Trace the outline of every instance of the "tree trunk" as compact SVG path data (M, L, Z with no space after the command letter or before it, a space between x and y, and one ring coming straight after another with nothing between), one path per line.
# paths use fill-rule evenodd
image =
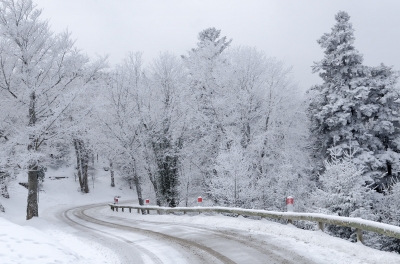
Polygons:
M83 184L82 182L81 159L79 141L78 139L75 139L73 140L76 153L77 164L76 169L77 169L78 177L81 189L82 192L82 188Z
M115 187L114 176L113 163L110 159L110 167L111 181L111 187Z
M82 164L83 162L83 167L82 165L83 171L83 188L85 193L89 193L88 182L88 174L89 160L89 156L87 151L85 150L83 157Z
M81 191L82 192L87 193L89 192L88 183L88 177L89 157L89 152L85 147L83 140L79 139L74 139L74 144L76 152L77 160L77 167L78 175Z
M28 220L32 218L33 217L38 217L38 203L37 199L38 181L37 176L38 172L37 170L37 166L32 166L34 167L31 167L28 173L28 189L27 210L27 214L26 219Z
M137 194L139 203L139 205L144 205L144 201L142 195L142 190L139 176L137 175L136 168L136 163L134 159L133 161L133 166L132 170L133 174L133 182L134 182ZM146 214L146 213L144 209L142 209L142 214Z
M7 185L7 179L6 181L7 174L5 173L1 173L0 171L0 175L3 175L1 176L0 177L0 190L1 194L3 197L8 199L9 197L9 195Z
M26 219L28 220L34 217L38 217L38 199L37 201L38 193L38 168L37 161L31 159L31 165L29 166L28 177L28 189L27 208L27 212ZM34 91L30 94L29 117L29 126L35 126L36 120L36 108L35 110L36 96ZM34 136L30 134L28 149L30 151L37 151L36 146L36 141Z

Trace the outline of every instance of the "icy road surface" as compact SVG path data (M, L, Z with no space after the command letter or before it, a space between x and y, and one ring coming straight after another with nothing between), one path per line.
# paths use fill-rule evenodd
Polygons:
M151 215L148 221L128 219L115 215L105 215L103 210L110 210L108 206L95 204L72 208L58 213L58 217L76 230L76 233L90 237L99 243L110 248L119 258L122 263L253 263L313 263L313 261L284 248L275 246L273 239L265 235L248 235L246 231L220 228L210 228L170 223L151 222Z

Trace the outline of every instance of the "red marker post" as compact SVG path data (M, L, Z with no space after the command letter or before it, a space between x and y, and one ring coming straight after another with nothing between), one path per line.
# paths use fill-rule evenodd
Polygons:
M294 204L294 198L290 196L289 196L286 198L287 212L293 212Z
M118 202L118 196L115 196L114 199L114 204L117 204Z
M197 203L199 207L202 203L203 201L203 199L200 195L197 199ZM201 212L198 213L201 214Z
M149 199L145 199L145 205L149 205L150 201ZM147 210L147 214L150 214L150 210L148 208Z

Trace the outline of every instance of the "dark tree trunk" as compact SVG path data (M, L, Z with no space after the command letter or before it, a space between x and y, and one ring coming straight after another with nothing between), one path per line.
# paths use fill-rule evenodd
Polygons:
M81 192L82 190L82 181L81 166L81 162L80 153L79 148L80 150L79 141L76 139L73 140L76 153L77 165L76 167L79 181L81 188Z
M179 186L178 169L178 156L169 154L168 151L172 149L171 143L168 138L164 137L158 142L153 144L153 148L157 158L156 159L158 169L156 181L157 185L156 189L159 197L165 202L167 203L169 207L176 207L179 202L178 184Z
M114 176L113 163L110 159L110 167L111 181L111 187L115 187Z
M38 194L38 166L37 161L31 159L31 165L29 166L28 177L28 189L27 208L27 212L26 219L28 220L34 217L38 217L38 198L37 200ZM36 122L36 108L35 110L36 96L34 91L30 94L29 117L29 126L35 126ZM33 135L30 135L30 143L28 146L28 151L37 151L36 145L37 141Z
M388 176L392 176L392 165L390 161L386 161L387 165L387 174Z
M38 170L37 166L33 166L35 167L31 167L29 172L28 173L28 185L27 214L26 219L28 220L32 218L33 217L38 217L38 202L37 198L38 182Z
M134 159L133 161L133 165L132 169L133 175L133 183L134 183L137 194L138 200L139 201L139 205L144 205L144 200L142 194L142 189L140 179L138 175L137 176L136 167L136 163ZM146 212L143 208L142 210L142 214L146 214Z
M3 197L8 199L9 197L8 189L7 186L7 182L6 177L8 177L8 174L6 173L1 173L0 171L0 175L3 175L1 176L0 177L0 190L1 194Z
M87 193L89 192L88 183L88 178L89 156L89 150L87 150L83 141L84 140L78 139L74 139L74 145L76 153L77 159L77 169L81 192Z

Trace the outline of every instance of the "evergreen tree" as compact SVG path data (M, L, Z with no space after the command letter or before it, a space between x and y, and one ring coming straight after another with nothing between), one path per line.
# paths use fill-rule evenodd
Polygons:
M398 91L395 86L399 75L389 67L383 65L376 67L367 67L362 64L363 60L362 56L354 47L354 29L349 21L350 17L346 12L340 11L335 17L337 22L330 33L325 34L317 41L324 50L325 56L321 61L314 63L313 72L318 72L324 82L320 85L312 86L310 93L314 97L310 99L309 112L311 123L311 130L315 139L316 152L315 157L321 161L329 158L329 149L335 146L339 147L348 152L353 148L357 148L359 152L355 153L354 162L364 167L365 174L375 180L381 186L383 182L382 177L386 180L397 175L399 163L399 149L397 144L399 132L398 127L399 110Z

